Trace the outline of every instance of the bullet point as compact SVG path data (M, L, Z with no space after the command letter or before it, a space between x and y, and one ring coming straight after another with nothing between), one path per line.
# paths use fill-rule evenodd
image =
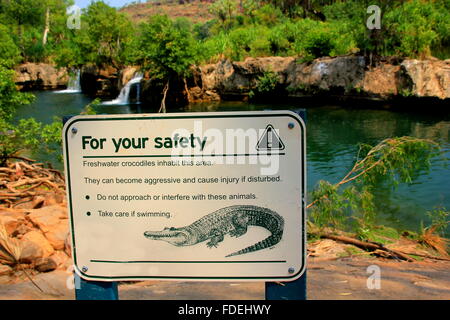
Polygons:
M87 194L85 198L88 200L90 199L90 196L88 195Z

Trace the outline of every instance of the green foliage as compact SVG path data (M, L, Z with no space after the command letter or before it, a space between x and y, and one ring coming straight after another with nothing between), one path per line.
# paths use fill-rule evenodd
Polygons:
M100 65L111 65L117 67L123 66L126 59L125 53L131 44L134 33L132 24L126 16L103 2L93 2L86 10L82 16L81 29L74 40L80 48L81 53L84 57L85 62L91 62Z
M322 180L318 182L318 186L313 190L312 195L315 202L313 207L309 212L309 217L320 230L326 227L339 228L343 226L346 217L344 209L348 205L346 199L338 191L338 186L332 184L327 181Z
M341 229L349 225L348 221L353 221L353 229L361 239L374 239L376 217L374 196L371 191L377 183L384 183L393 187L397 186L400 182L410 183L422 173L429 169L430 159L439 153L439 148L437 144L429 140L407 137L385 139L375 146L361 145L356 161L353 167L342 180L334 184L326 181L320 181L312 193L312 202L306 208L310 208L309 217L316 227L323 229L328 227ZM439 213L437 217L443 217ZM343 184L348 186L343 188Z
M419 57L428 56L435 49L439 50L445 54L444 47L448 47L450 40L450 5L447 0L433 1L414 0L408 1L395 1L377 0L369 2L363 1L350 0L342 2L336 2L323 8L328 21L333 21L341 23L345 23L349 26L348 31L352 36L360 49L366 52L371 52L381 55L396 55L404 57ZM365 23L369 16L366 12L368 5L378 5L381 10L381 30L367 30Z
M0 25L0 44L1 42L0 51L0 64L1 64L7 67L11 67L20 61L20 51L10 34L10 30L4 25Z
M356 43L353 39L346 31L347 25L336 23L325 23L309 19L302 19L294 22L287 20L269 27L269 23L259 24L248 26L237 27L227 32L222 32L208 39L202 43L202 48L204 48L208 58L215 56L224 56L234 60L242 60L250 56L254 57L261 56L289 56L296 55L304 58L302 60L309 60L323 56L333 56L350 53L356 51Z
M270 55L270 44L267 39L268 29L262 26L257 26L259 27L249 28L243 27L237 28L231 31L228 36L229 38L229 46L225 52L232 60L241 60L248 56L263 56Z
M39 139L41 131L41 124L31 117L30 119L21 119L18 125L14 125L2 119L0 121L0 165L4 166L8 158L15 155L20 151L31 148L35 148L42 143Z
M61 150L62 142L62 131L63 125L61 119L56 116L54 120L51 124L45 125L42 128L40 134L41 145L37 149L35 145L31 147L32 151L37 151L42 152L43 151L47 154L55 156L61 163L62 159L62 154Z
M73 1L63 0L9 0L0 2L0 21L8 28L11 37L20 51L15 62L16 63L23 61L36 62L46 61L51 62L53 55L57 49L58 43L64 39L69 30L66 25L66 7L74 2ZM46 41L44 41L44 31L47 25L49 27L46 34Z
M255 10L253 14L255 22L259 24L271 27L284 20L284 17L280 9L269 4L266 4L261 7Z
M416 0L407 2L400 7L395 8L385 15L385 21L387 32L389 36L388 51L401 56L410 56L414 57L425 56L429 56L434 45L439 45L443 40L448 39L450 24L450 15L448 11L438 11L437 6L429 2Z
M24 120L20 122L18 126L11 125L11 120L15 111L18 106L28 103L30 103L33 98L32 94L25 94L17 91L14 81L13 82L14 71L6 69L3 65L0 64L0 164L4 164L8 156L15 153L17 149L25 145L30 136L23 136L20 130L30 125L30 131L33 131L35 128L33 123L29 123Z
M395 240L400 238L398 231L392 228L387 227L383 226L374 226L371 228L357 230L357 237L361 239L361 240L365 240L383 244L387 244L391 243Z
M421 0L402 1L374 0L321 1L281 0L262 1L256 0L220 0L210 4L210 11L217 18L202 24L197 24L193 27L186 21L182 23L173 21L165 25L165 28L173 28L177 34L159 33L166 44L174 41L180 34L187 35L188 51L185 55L174 47L175 64L185 71L184 61L213 61L225 57L238 61L246 57L274 55L283 56L299 56L303 62L322 56L333 56L357 52L414 57L421 57L434 54L443 59L448 58L450 53L450 5L448 0L427 1ZM128 17L101 1L94 1L83 11L81 30L69 30L66 25L66 8L74 1L64 0L9 0L0 2L0 18L5 28L0 26L0 39L3 45L0 54L8 65L12 65L22 61L53 62L62 67L75 67L89 63L119 67L144 61L149 67L150 61L144 50L158 47L148 43L151 31L150 22L141 27L133 25ZM370 5L377 5L382 9L381 30L367 30L366 21L369 16L366 9ZM43 37L46 21L49 22L48 42L44 43ZM166 61L173 70L178 69L171 62ZM193 53L194 47L198 53Z
M26 119L20 119L19 123L16 126L0 119L0 165L5 165L8 159L17 155L21 152L27 150L33 152L37 150L41 153L45 153L55 155L60 160L62 159L61 154L61 137L62 123L61 119L56 119L52 124L44 125L33 118Z
M274 92L276 88L279 81L279 77L278 77L277 73L270 71L265 71L262 76L258 77L256 84L256 87L252 90L251 90L249 94L251 99L252 98L256 96L260 97L263 96L268 95Z
M424 172L430 169L430 158L439 154L439 148L437 144L429 140L421 139L410 137L401 137L399 138L393 138L384 140L374 147L367 145L361 145L359 157L363 159L357 162L351 176L347 176L346 180L361 178L365 184L372 184L383 182L389 184L394 187L401 183L411 183ZM364 174L370 170L370 175Z
M172 21L165 15L158 15L151 17L149 22L141 24L139 50L139 62L144 70L149 70L152 75L159 79L167 78L174 75L185 76L189 73L189 67L199 60L199 49L192 32L191 25L183 20L178 20Z
M29 103L32 101L33 97L31 94L22 93L17 91L15 84L13 80L14 74L14 70L9 70L4 66L0 64L0 119L6 121L10 121L17 107L21 105Z
M88 61L85 57L81 52L81 47L75 42L71 39L65 39L58 43L57 50L54 51L54 55L53 59L57 66L60 67L75 68L79 66Z
M101 99L99 98L94 99L94 100L84 107L80 114L81 115L93 115L97 114L97 113L94 108L95 105L97 105L101 104Z
M313 3L317 2L318 1L314 1L290 0L270 0L269 2L275 7L279 10L281 11L288 16L292 18L301 16L306 17L306 15L307 9L311 9ZM321 1L319 2L323 2L325 1Z
M216 16L220 24L221 28L228 29L232 27L233 25L237 10L236 1L230 0L219 0L214 2L213 2L209 8L210 13Z

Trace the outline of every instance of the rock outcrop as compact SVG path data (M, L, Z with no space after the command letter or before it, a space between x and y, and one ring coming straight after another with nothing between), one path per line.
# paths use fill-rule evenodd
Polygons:
M15 70L16 75L15 77L15 81L18 87L22 90L48 90L61 88L66 86L69 80L69 76L66 68L61 68L59 69L51 65L43 63L26 63L16 67Z
M446 99L450 98L450 59L443 61L437 60L417 60L414 59L410 60L406 60L401 63L401 68L402 76L406 78L407 82L412 85L409 89L412 95L419 97L437 97L441 99Z
M40 166L23 162L16 162L0 168L2 175L2 183L0 187L0 192L2 196L0 200L0 275L15 271L18 261L24 268L32 268L41 272L45 272L60 268L67 268L70 264L70 248L69 223L65 195L65 186L62 174L56 170L44 168ZM24 184L27 188L23 189Z
M301 63L292 57L272 57L248 58L242 62L233 62L229 60L222 60L215 64L204 65L194 70L194 81L190 81L190 95L195 98L190 101L229 99L245 99L253 89L257 87L258 79L266 72L272 72L277 75L278 80L276 97L284 96L290 98L320 95L334 97L365 98L377 100L388 100L397 96L404 96L421 98L428 97L443 99L450 99L450 60L441 61L436 59L424 60L416 60L408 59L398 62L394 60L381 62L376 67L370 67L363 56L348 55L336 57L324 57L308 62Z
M116 68L110 67L100 68L94 65L86 65L81 68L81 87L83 92L87 94L98 96L116 96L119 92L119 72Z

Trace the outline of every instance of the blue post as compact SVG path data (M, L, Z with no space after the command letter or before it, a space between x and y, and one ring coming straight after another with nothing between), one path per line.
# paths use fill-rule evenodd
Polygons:
M303 275L296 280L291 282L276 283L270 282L266 282L265 287L265 296L266 300L307 300L307 268L303 274ZM305 124L307 123L306 110L305 109L301 109L294 111L304 120ZM304 201L304 194L300 195L303 200L303 206L306 205ZM302 232L306 232L305 228ZM306 250L306 248L303 249Z
M75 292L76 300L119 300L118 291L118 287L117 282L109 282L91 281L87 281L81 278L75 273Z
M276 283L270 282L266 282L266 292L265 294L266 300L307 300L307 294L306 290L307 286L307 274L306 269L302 276L296 280L291 282Z

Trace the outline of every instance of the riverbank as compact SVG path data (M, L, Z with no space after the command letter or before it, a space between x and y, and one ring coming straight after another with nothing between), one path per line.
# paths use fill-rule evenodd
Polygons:
M193 103L229 100L238 101L258 100L279 102L285 100L293 101L306 99L334 101L364 101L381 105L393 102L405 101L408 105L427 102L442 105L450 99L450 60L429 59L423 60L391 58L383 58L373 67L365 56L348 55L335 57L323 57L307 62L302 62L296 57L268 57L248 58L243 61L220 60L217 63L191 67L191 76L186 79L172 79L167 96L166 104L170 108L178 108ZM92 96L115 97L139 69L138 65L119 70L111 67L101 68L93 66L82 66L81 71L81 87L84 92ZM51 66L37 65L29 63L16 68L16 84L23 89L52 89L66 85L69 78L65 69L57 69ZM163 96L164 81L151 79L147 73L140 83L141 89L139 93L141 102L158 108Z
M19 161L0 169L2 177L0 212L0 223L5 230L0 240L0 299L73 299L73 290L66 285L70 280L72 265L64 182L61 174L54 170L44 168L40 165ZM384 232L379 232L378 241L383 244L381 248L369 247L373 242L361 242L368 245L361 247L345 240L352 235L340 233L332 233L337 236L334 240L329 238L310 240L308 246L308 295L312 299L450 299L449 275L450 271L450 259L446 254L442 255L413 238L407 232L397 237L385 227L377 227ZM220 283L198 283L146 281L135 283L124 283L120 285L121 299L264 299L264 285L260 283ZM367 267L371 265L376 265L381 268L382 290L367 288ZM407 255L405 259L391 252ZM28 278L33 279L34 285Z

